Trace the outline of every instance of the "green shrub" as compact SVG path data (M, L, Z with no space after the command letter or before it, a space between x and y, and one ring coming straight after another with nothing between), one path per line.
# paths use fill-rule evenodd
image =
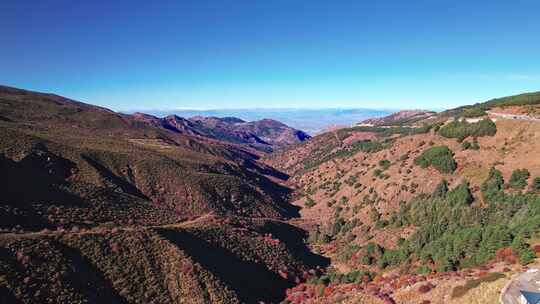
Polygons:
M453 152L446 146L438 146L434 147L431 147L426 150L419 156L414 160L415 164L425 168L432 166L440 172L443 173L452 173L456 169L457 165L453 157Z
M465 121L460 121L456 120L449 123L440 128L439 133L441 136L449 138L456 138L461 141L470 136L476 137L491 136L495 135L497 130L495 123L489 119L484 119L480 121L475 123L469 123Z
M434 191L433 192L433 197L442 198L444 198L446 195L449 189L448 188L448 183L444 178L436 187Z
M350 283L354 283L359 284L368 281L370 281L374 278L375 274L369 271L359 270L353 270L342 277L341 283L347 284Z
M416 268L415 271L417 274L426 275L432 272L431 268L430 268L427 266L426 266L423 265Z
M350 186L352 186L356 183L357 179L357 176L353 175L352 175L350 176L349 177L349 178L345 180L345 183Z
M468 141L463 141L461 145L462 149L465 150L470 150L468 149L475 150L479 150L480 148L480 147L476 138L475 138L472 143Z
M463 181L461 184L447 193L447 199L448 201L452 206L457 205L467 205L473 202L475 200L474 199L469 189L469 185L467 181Z
M525 249L521 252L520 253L519 258L520 262L522 265L526 265L532 262L536 257L535 253L529 248Z
M389 160L385 159L378 161L379 166L384 170L387 170L390 166L391 164Z
M345 262L349 261L354 254L360 250L360 246L356 244L349 244L345 246L340 248L340 250L338 252L338 259L341 261Z
M308 208L310 208L316 205L316 202L312 199L308 197L305 203L305 206Z
M385 267L397 265L407 260L409 256L407 251L404 249L398 249L394 250L390 249L386 249L383 254L378 261L378 266L382 269L387 268Z
M372 281L376 274L372 272L364 270L353 270L347 273L341 273L336 270L331 270L324 275L318 276L314 276L310 278L307 282L309 284L318 285L322 285L327 286L331 284L349 284L353 283L357 284L366 283Z
M540 177L535 177L533 180L531 187L533 191L540 191Z
M472 118L479 117L487 115L487 114L482 108L478 107L474 107L472 108L467 109L460 115L463 117L468 118Z
M482 193L485 200L488 201L493 197L500 195L504 185L504 180L501 172L494 167L491 167L489 174L487 179L482 183L481 188Z
M371 265L375 264L378 259L383 255L383 248L377 244L376 243L370 242L362 249L362 254L360 258L360 263L366 265Z
M337 217L334 222L331 228L330 235L333 236L337 236L341 231L346 222L343 218L339 217Z
M527 185L527 180L529 179L530 175L529 171L526 169L517 169L512 172L512 174L508 183L509 187L513 189L524 189Z

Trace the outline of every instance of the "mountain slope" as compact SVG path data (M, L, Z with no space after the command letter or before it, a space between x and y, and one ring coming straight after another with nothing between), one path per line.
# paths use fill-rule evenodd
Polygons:
M7 303L16 303L15 299L28 303L42 303L46 302L65 303L240 303L276 302L283 298L285 288L292 286L295 280L313 267L324 264L324 260L310 254L302 244L302 231L281 223L267 220L257 221L236 220L226 221L212 217L205 217L197 220L176 225L157 227L125 226L111 229L106 227L81 231L53 232L31 235L0 235L0 299L12 298ZM280 235L285 230L287 235ZM272 233L277 237L269 237Z
M304 244L305 232L282 221L298 215L298 208L289 204L290 189L282 185L288 176L259 161L261 153L249 146L213 138L192 131L196 123L175 117L160 119L140 114L133 117L58 96L0 86L0 247L0 300L9 303L238 303L278 302L285 297L285 289L304 279L308 270L327 265L326 259L311 253ZM233 119L224 119L232 123L240 123Z
M132 119L105 109L87 105L49 94L42 94L2 87L0 94L0 115L4 118L0 125L3 135L0 140L2 159L2 178L20 187L3 188L5 203L24 206L34 205L36 198L26 198L24 179L35 178L45 187L40 199L44 205L52 202L65 205L72 201L85 200L98 193L104 197L122 195L153 202L155 206L172 210L179 216L199 215L212 211L222 214L229 213L253 216L278 217L295 215L284 203L288 190L266 177L273 175L281 179L285 176L266 166L256 162L258 156L240 146L171 131ZM56 199L55 190L67 192L60 200ZM20 175L20 179L12 177L10 170Z
M382 126L387 126L409 124L426 119L435 115L435 112L431 111L421 110L403 110L383 117L366 119L359 123L360 125L365 124L365 125Z
M281 126L269 120L255 125L232 118L197 118L188 120L173 116L162 119L142 114L125 115L53 95L0 87L0 217L0 300L9 303L77 302L150 303L274 303L285 299L292 303L463 303L467 302L492 303L511 276L540 256L540 141L540 122L532 115L540 110L535 98L523 94L475 113L475 106L419 117L394 115L389 124L338 129L268 155L243 142L221 137L232 134L228 126L233 125L240 134L256 134L267 143Z
M290 301L311 299L315 304L347 299L346 304L358 301L393 303L463 303L468 296L470 282L489 277L497 287L512 274L521 271L521 264L534 263L540 231L540 157L540 122L532 116L500 115L499 111L535 113L540 108L531 94L514 97L498 99L482 116L463 115L464 111L454 109L419 120L402 122L397 125L363 126L341 129L316 136L309 141L266 157L267 163L290 174L289 184L296 189L292 203L299 206L302 219L311 224L311 245L330 259L334 269L324 276L289 290ZM328 292L324 297L311 294L321 284L327 285ZM490 298L498 298L497 291Z

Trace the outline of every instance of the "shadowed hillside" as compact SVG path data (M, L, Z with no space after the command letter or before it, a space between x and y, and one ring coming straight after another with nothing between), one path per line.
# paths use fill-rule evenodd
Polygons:
M256 161L257 157L249 148L215 140L178 133L135 120L128 116L120 115L105 109L76 102L54 95L37 93L3 87L0 91L0 115L6 119L0 122L0 127L3 135L0 139L0 164L2 168L0 179L9 187L2 187L3 212L20 214L14 209L21 208L23 216L31 219L35 213L40 219L32 224L36 228L57 225L47 220L53 209L77 213L76 208L89 209L93 211L85 211L89 218L69 223L83 225L83 221L96 221L92 217L98 205L111 204L112 198L120 196L133 201L130 207L140 204L156 210L168 210L162 221L169 222L173 217L181 218L213 212L221 214L233 214L257 217L288 217L297 215L294 209L287 205L288 189L271 180L288 177ZM118 221L127 221L129 217L113 219L115 215L103 217ZM115 212L113 206L106 213ZM20 226L29 221L19 221ZM31 184L32 191L27 190Z
M310 253L303 240L307 237L304 230L276 221L299 216L298 207L288 204L291 190L283 184L289 176L257 160L263 155L251 146L201 134L178 131L145 121L54 95L0 87L0 248L0 299L5 303L239 303L278 302L285 297L285 289L302 280L310 269L328 265L326 259ZM270 235L275 229L280 231L278 238Z

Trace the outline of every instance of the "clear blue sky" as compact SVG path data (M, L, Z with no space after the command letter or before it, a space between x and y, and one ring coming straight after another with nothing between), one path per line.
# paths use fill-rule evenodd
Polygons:
M475 102L489 98L540 89L540 1L437 1L347 1L289 0L143 1L1 0L0 5L0 84L56 93L117 110L139 109L276 107L312 107L439 108Z

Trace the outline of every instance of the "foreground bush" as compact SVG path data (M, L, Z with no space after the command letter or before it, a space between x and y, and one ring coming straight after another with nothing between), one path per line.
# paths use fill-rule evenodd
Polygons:
M435 147L432 147L426 150L419 156L415 159L414 163L424 168L432 166L440 172L443 173L452 173L456 169L457 165L453 157L453 152L446 146L439 146Z
M508 183L509 187L513 189L517 189L521 190L525 188L527 185L527 180L529 179L530 175L529 171L526 169L517 169L512 172L512 173L511 177Z

